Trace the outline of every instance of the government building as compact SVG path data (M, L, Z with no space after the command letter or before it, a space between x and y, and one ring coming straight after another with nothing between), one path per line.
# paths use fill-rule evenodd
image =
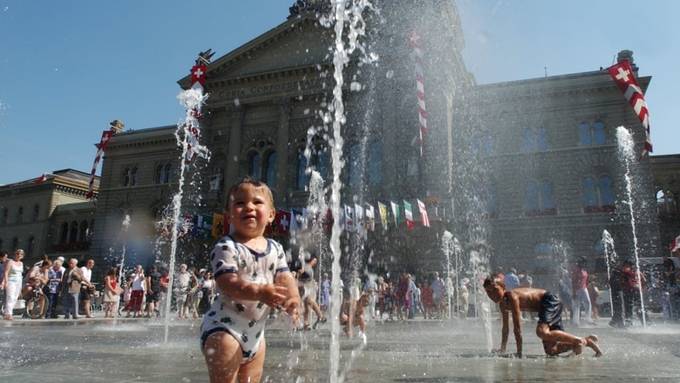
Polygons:
M492 267L516 267L540 278L551 278L558 266L584 257L598 273L605 269L600 239L604 228L612 233L620 258L633 256L631 219L625 199L624 167L617 154L616 127L623 125L633 132L639 153L644 138L642 125L605 69L492 84L478 84L464 66L461 54L465 41L454 1L425 0L407 10L385 0L378 3L384 23L372 30L369 16L367 37L379 59L376 66L355 52L345 72L344 100L347 120L343 127L345 166L343 170L343 204L370 204L421 200L426 203L432 227L380 227L364 236L349 232L343 239L351 254L345 263L376 272L403 271L423 273L445 269L440 236L447 229L462 242L461 261L467 264L472 250L489 258ZM309 198L309 167L330 180L332 172L327 137L333 133L323 115L332 99L332 30L320 25L316 14L325 7L321 1L296 2L288 18L276 27L215 60L208 67L206 90L210 95L203 114L201 140L211 151L210 161L198 160L190 165L188 188L183 203L182 215L222 213L226 202L225 189L246 174L264 181L273 189L277 209L304 209ZM33 235L32 256L80 251L102 263L119 263L124 247L127 264L167 260L167 241L159 224L178 186L180 154L175 137L176 126L140 127L114 135L106 149L95 206L81 196L56 208L41 202L35 214L31 185L0 186L0 223L2 248L26 247ZM660 237L659 223L678 229L676 197L680 165L675 157L661 156L636 160L632 170L636 184L637 230L641 257L662 256L671 228ZM424 56L422 61L428 130L421 144L418 138L419 115L412 38L416 30ZM188 235L180 240L179 259L199 267L206 267L205 257L213 239ZM22 219L15 226L11 218L19 215L15 198L24 198ZM663 197L664 215L657 214L657 191ZM646 91L652 77L639 76L639 82ZM632 51L621 51L618 58L633 61ZM181 88L189 88L189 76L177 80ZM64 177L55 173L48 186Z

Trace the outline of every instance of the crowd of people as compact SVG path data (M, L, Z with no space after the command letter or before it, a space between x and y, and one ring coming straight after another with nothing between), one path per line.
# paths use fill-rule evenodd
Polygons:
M67 261L62 257L51 260L47 257L27 268L23 262L25 252L18 248L10 258L6 252L0 253L0 309L5 320L12 320L18 308L17 303L22 298L24 302L22 317L29 317L29 313L35 312L33 319L42 318L55 319L61 316L65 319L93 318L93 308L102 309L105 318L124 317L160 317L164 310L169 284L169 275L167 270L161 270L155 265L150 265L147 274L140 264L121 278L119 267L108 268L100 286L92 280L94 260L88 259L82 267L78 267L78 259L72 258ZM216 296L216 288L215 281L210 271L203 269L188 268L186 264L181 264L175 276L173 292L173 307L179 319L197 319L208 310ZM43 299L31 299L34 295L44 297ZM32 307L36 304L41 304L45 307Z

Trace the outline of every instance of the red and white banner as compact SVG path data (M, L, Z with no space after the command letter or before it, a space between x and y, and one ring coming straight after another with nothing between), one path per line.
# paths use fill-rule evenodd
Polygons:
M426 227L430 227L430 224L428 214L426 209L426 205L421 201L417 198L417 203L421 217L422 224Z
M114 133L113 129L109 130L103 131L101 139L99 144L96 144L97 149L98 149L95 157L91 171L88 189L86 196L87 199L91 199L94 195L94 183L96 175L96 170L101 159L105 151L107 145Z
M644 98L644 94L637 81L630 63L627 59L608 68L608 71L615 82L624 95L626 99L640 120L645 130L645 139L644 148L642 154L643 156L653 151L650 135L649 116L648 108Z
M421 37L415 29L409 37L409 44L413 50L415 65L416 89L418 112L419 128L418 135L416 138L419 143L421 157L423 154L424 138L428 128L427 125L427 111L425 99L424 73L423 68L423 51L420 43Z

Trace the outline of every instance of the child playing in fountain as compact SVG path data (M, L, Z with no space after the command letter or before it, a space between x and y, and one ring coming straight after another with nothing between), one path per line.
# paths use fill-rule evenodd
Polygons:
M353 294L346 290L343 293L343 302L339 319L341 326L344 326L345 335L351 338L353 335L353 327L359 327L359 332L358 336L363 339L363 342L366 343L365 328L366 325L364 316L365 310L369 303L369 297L368 293L363 293L360 295L358 300L354 300L351 295Z
M509 326L508 328L509 313L512 314L514 332L517 350L516 356L522 358L522 341L520 311L529 311L538 312L538 322L536 330L537 336L542 340L544 349L547 355L554 356L567 351L573 351L575 355L581 354L583 346L587 346L595 352L595 356L600 357L602 353L597 343L598 339L594 334L584 338L580 338L565 332L562 327L561 318L562 304L557 296L545 290L525 287L516 288L511 291L506 291L504 282L498 278L488 277L484 282L484 289L491 300L498 303L502 316L502 336L500 352L505 353L508 337Z
M284 251L280 244L263 236L265 227L273 222L275 213L273 197L268 185L245 177L230 189L228 195L228 215L231 226L230 234L218 241L210 256L216 283L221 293L204 317L201 327L201 344L207 365L211 382L259 382L262 375L265 353L264 327L270 308L283 308L297 323L300 300L297 285L288 268Z

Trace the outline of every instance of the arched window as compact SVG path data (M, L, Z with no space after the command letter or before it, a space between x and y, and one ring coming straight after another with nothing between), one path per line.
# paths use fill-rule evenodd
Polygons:
M67 242L68 238L69 227L67 222L65 222L61 224L60 233L60 239L59 243L61 244L65 244Z
M88 237L88 223L86 220L82 220L79 226L79 232L78 241L82 242L87 241Z
M16 223L22 223L23 221L23 216L24 210L23 206L20 206L18 209L16 219Z
M262 163L261 156L257 151L253 151L248 154L248 175L252 178L257 180L261 179Z
M2 212L0 218L0 223L5 224L7 224L8 220L8 216L9 210L7 207L3 207L5 208L2 208Z
M604 175L598 178L592 177L586 177L582 180L583 204L585 212L610 212L615 210L615 198L612 186L612 182L610 176Z
M122 183L125 187L130 185L130 184L131 178L130 180L131 173L131 169L129 168L125 168L123 172L123 181Z
M276 188L277 168L277 154L274 150L268 154L266 158L264 176L265 174L265 182L272 188Z
M38 221L40 212L40 208L39 204L35 204L34 206L33 213L32 221L34 222Z
M10 250L12 252L13 252L19 248L19 241L18 237L14 237L12 240L12 246Z
M525 199L525 211L528 216L547 215L552 215L556 214L556 207L554 199L552 182L546 181L542 181L530 180L527 184Z
M130 186L135 186L137 183L137 171L138 171L137 167L133 167L130 172Z
M162 184L164 180L163 176L164 176L164 164L160 164L156 166L156 167L154 175L154 180L156 184Z
M300 150L297 155L296 176L296 190L304 190L307 186L309 181L309 177L307 174L307 162L308 164L307 158L304 153L304 151Z
M605 124L599 121L597 121L592 125L593 143L596 145L602 145L606 143Z
M172 181L172 165L171 163L167 163L164 168L163 179L162 183L171 183Z
M70 225L69 238L69 243L77 242L78 238L78 224L76 221L72 221Z
M579 133L579 143L584 146L595 145L602 145L606 143L606 135L604 122L597 121L591 124L584 122L580 123L578 127Z
M526 153L545 151L549 149L548 141L547 136L547 132L545 128L541 127L542 128L525 128L523 135L523 139L521 147L521 152Z
M33 255L34 250L35 246L35 238L34 236L30 236L27 241L26 244L26 255L30 256Z
M382 181L382 167L383 149L382 142L376 140L372 140L369 144L368 152L367 175L367 179L368 183L372 186L379 185Z

